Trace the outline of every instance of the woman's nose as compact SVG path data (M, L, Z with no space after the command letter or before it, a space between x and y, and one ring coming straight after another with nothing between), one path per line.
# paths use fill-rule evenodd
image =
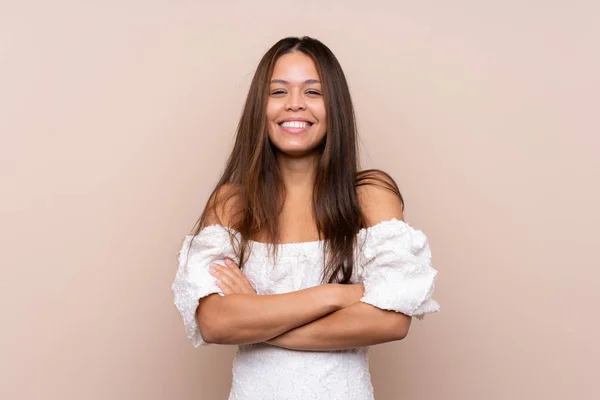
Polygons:
M306 109L306 104L304 98L300 93L296 93L292 92L288 98L287 104L285 106L286 110L292 111L296 111Z

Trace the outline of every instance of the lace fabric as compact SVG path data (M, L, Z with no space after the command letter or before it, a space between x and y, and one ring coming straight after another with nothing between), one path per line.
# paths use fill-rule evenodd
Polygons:
M326 352L294 351L259 343L250 345L240 345L233 364L233 378L230 399L248 400L289 399L365 400L374 398L368 367L368 348ZM355 269L351 282L364 284L365 292L361 301L379 308L399 312L422 319L426 313L439 311L439 304L432 298L437 272L431 265L431 253L425 234L396 219L391 219L361 230L358 234ZM194 318L199 299L213 293L223 294L208 271L210 261L222 262L226 256L237 262L228 233L240 234L226 227L214 225L204 228L197 236L185 236L179 255L179 265L172 288L176 306L182 317L187 335L195 348L205 344ZM273 261L265 244L253 241L251 252L243 271L259 295L286 293L320 285L323 269L323 241L278 244L278 257Z

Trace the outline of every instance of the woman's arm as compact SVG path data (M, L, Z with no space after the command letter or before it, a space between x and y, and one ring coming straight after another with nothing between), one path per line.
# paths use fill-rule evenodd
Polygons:
M235 263L225 260L227 265L218 265L209 272L217 279L216 283L225 295L212 294L201 299L195 313L201 335L206 342L218 344L242 344L263 342L290 330L315 320L323 316L359 301L364 292L363 285L349 285L327 284L294 292L282 294L257 296L246 278ZM224 185L212 201L218 203L207 219L207 225L219 223L229 227L231 221L229 217L239 211L235 185Z
M411 321L411 317L395 311L384 310L365 303L359 302L310 323L294 329L268 341L271 345L292 349L322 351L352 348L373 345L403 339L408 333ZM357 192L362 211L368 225L373 225L393 218L403 220L402 204L399 197L391 191L376 184L370 184L373 180L367 180L365 185L358 187ZM387 181L390 187L395 185L382 174L378 174L378 180Z
M394 311L387 311L359 302L363 292L363 285L347 285L327 284L286 294L259 296L248 294L240 294L240 290L233 290L227 294L226 288L221 286L226 296L211 295L200 301L197 314L199 326L203 336L208 342L223 344L236 344L260 342L273 340L271 344L291 348L320 350L347 348L398 340L406 336L412 318ZM359 192L359 198L363 212L369 224L374 224L392 218L402 219L402 209L398 197L386 190L376 186L366 185ZM231 280L243 281L245 278L234 264L235 275L231 275Z
M263 342L298 327L359 301L363 293L363 285L349 285L325 284L311 288L283 294L267 295L260 295L233 293L222 296L214 294L200 300L196 314L200 331L203 337L208 343L225 344L243 344Z
M411 321L411 317L392 311L382 310L365 303L359 302L307 324L291 330L266 342L272 345L295 350L326 351L339 350L373 345L403 339L407 334Z

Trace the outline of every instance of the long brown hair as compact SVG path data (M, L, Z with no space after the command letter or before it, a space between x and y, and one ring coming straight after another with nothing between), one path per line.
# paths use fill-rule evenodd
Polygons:
M276 159L276 150L268 138L266 112L269 84L276 61L283 55L295 51L301 52L311 58L315 64L322 84L327 120L327 133L319 148L316 160L316 175L313 191L312 211L320 239L324 241L324 263L323 282L348 283L352 275L356 235L366 222L358 201L357 187L366 184L375 184L389 190L398 195L403 203L398 187L390 176L378 170L358 171L358 157L357 134L354 110L348 85L342 69L337 59L328 47L318 40L306 36L301 38L293 37L284 38L271 47L261 59L251 83L241 118L238 125L233 149L227 161L225 170L212 193L201 216L194 227L193 235L197 235L208 223L226 225L241 234L240 241L231 233L232 244L242 267L247 258L252 239L258 234L264 235L269 243L280 243L280 233L277 216L281 212L285 196L285 190ZM228 220L225 224L219 215L228 214ZM277 246L272 246L273 256L277 254ZM232 199L234 206L225 206Z

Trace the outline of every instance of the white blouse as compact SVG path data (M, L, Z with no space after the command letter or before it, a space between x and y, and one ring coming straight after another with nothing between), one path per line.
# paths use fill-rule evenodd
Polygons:
M319 352L289 350L262 343L239 346L233 365L233 381L229 399L247 400L290 399L365 400L374 398L369 372L367 347L339 351ZM356 259L351 283L364 283L364 295L360 301L382 309L391 310L422 319L426 313L439 311L439 305L432 297L437 271L431 266L431 253L425 233L411 227L403 221L392 219L360 230L357 238ZM197 236L186 236L179 254L179 267L172 287L176 307L181 314L187 335L195 347L206 344L201 335L195 317L199 299L213 293L224 295L215 283L215 279L209 272L209 264L214 261L222 264L225 256L239 262L233 251L228 231L240 238L238 231L219 225L206 226ZM278 244L278 257L273 261L266 244L251 241L251 253L242 271L259 295L286 293L320 285L323 271L323 241Z

